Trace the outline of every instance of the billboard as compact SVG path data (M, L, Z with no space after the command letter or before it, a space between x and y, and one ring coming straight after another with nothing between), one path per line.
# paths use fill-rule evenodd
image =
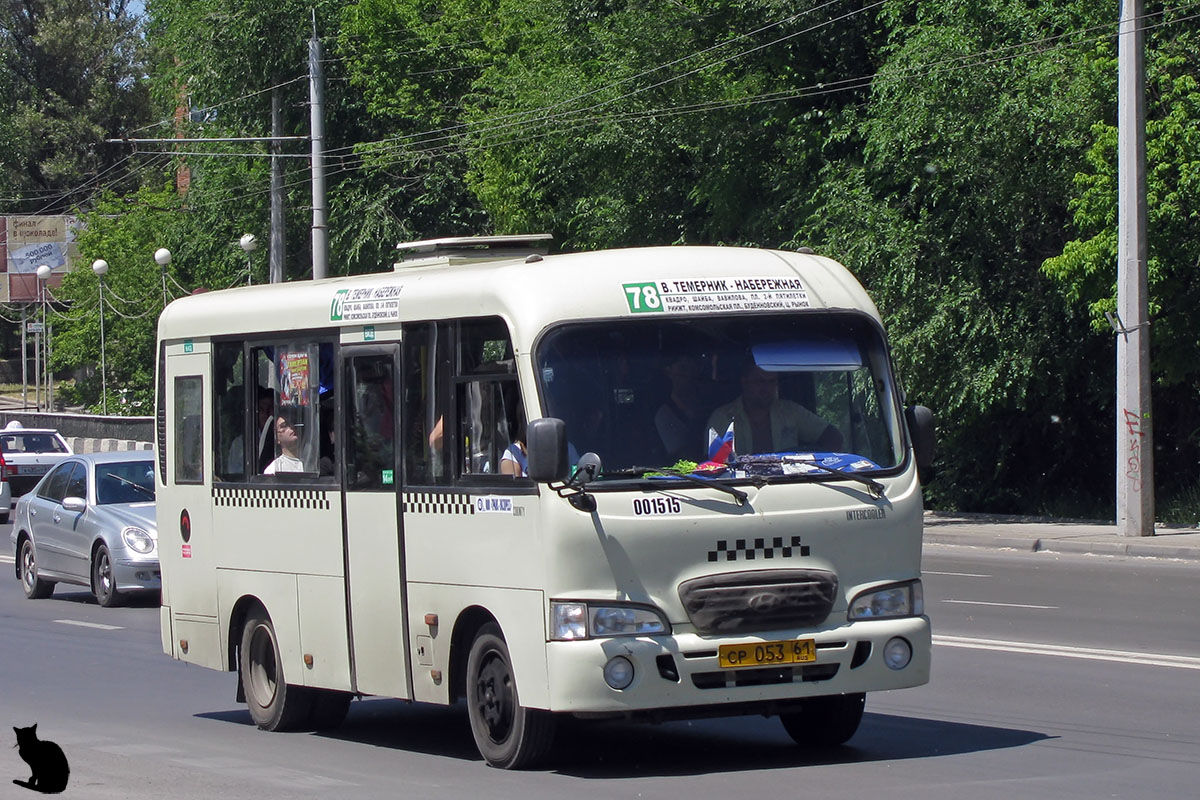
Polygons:
M79 221L73 216L27 216L0 217L0 242L3 246L3 257L0 262L0 302L22 303L36 301L38 285L36 274L42 264L51 268L52 276L48 283L51 289L60 285L64 274L74 268L78 253L75 236Z

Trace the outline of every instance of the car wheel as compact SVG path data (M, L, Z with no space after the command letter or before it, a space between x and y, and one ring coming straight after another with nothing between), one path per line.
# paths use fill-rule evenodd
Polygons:
M781 714L780 718L786 731L797 744L814 748L833 747L843 744L855 734L861 721L865 706L865 693L850 694L809 698L803 701L799 712Z
M260 609L250 613L243 628L239 652L239 669L248 708L253 719L259 728L270 731L292 730L307 722L313 707L313 695L302 686L290 685L286 682L277 639L272 623L264 611Z
M551 712L521 706L507 645L497 624L489 623L480 630L473 643L467 659L466 691L468 700L468 714L474 739L480 753L491 766L509 769L534 767L548 752L553 742L555 719Z
M10 517L10 512L0 512L0 524L8 524Z
M21 543L18 559L21 583L26 597L30 599L42 599L50 596L54 589L54 582L44 580L38 577L35 553L33 544L30 539L24 538Z
M123 599L122 594L117 590L112 558L106 545L100 545L95 551L92 561L92 593L101 607L109 608L119 605Z

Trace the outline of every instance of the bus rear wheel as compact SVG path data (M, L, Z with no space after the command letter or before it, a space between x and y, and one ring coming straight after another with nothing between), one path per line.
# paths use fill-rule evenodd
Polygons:
M239 652L239 669L248 708L252 718L259 728L269 731L295 730L307 721L312 711L312 694L302 686L290 685L286 682L276 634L270 619L260 608L249 615L243 628Z
M797 744L813 748L822 748L838 746L849 740L858 729L865 707L865 693L806 698L802 703L800 711L781 714L780 718L786 731Z
M532 767L545 758L553 743L555 720L551 712L521 706L508 648L498 625L490 623L480 629L472 645L467 662L467 684L468 714L474 739L479 751L490 766L508 769L522 769Z

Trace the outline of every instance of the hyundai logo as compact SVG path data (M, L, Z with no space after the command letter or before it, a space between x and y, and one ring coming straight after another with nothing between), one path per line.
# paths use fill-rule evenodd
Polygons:
M763 591L750 596L747 600L747 606L752 610L759 613L768 613L777 609L784 603L784 599L778 592L767 592Z

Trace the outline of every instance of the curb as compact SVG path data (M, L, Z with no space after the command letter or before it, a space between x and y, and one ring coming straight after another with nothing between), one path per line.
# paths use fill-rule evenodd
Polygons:
M1038 552L1176 559L1190 561L1200 561L1200 548L1142 541L1091 541L1075 539L1033 537L1020 537L979 533L944 534L926 529L923 536L924 543L953 546L966 546L1034 553Z

